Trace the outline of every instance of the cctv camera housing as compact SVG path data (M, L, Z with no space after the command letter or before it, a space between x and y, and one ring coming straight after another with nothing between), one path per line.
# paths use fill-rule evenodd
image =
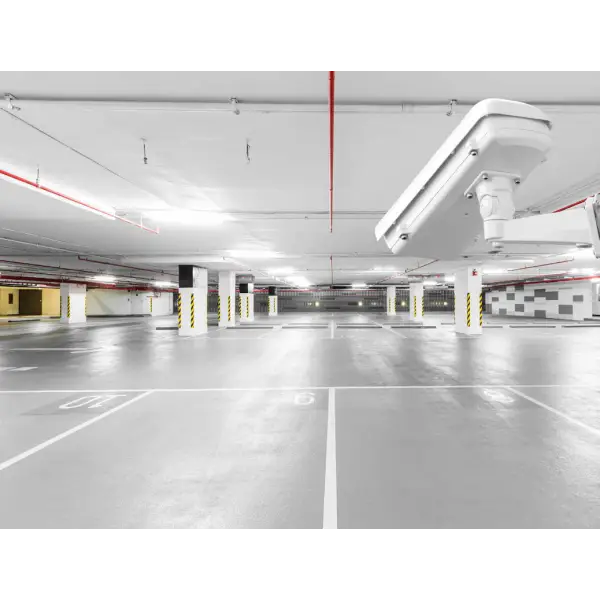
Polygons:
M514 217L513 195L535 167L543 161L551 146L550 121L542 111L528 104L500 99L487 99L474 106L379 223L374 231L378 240L383 238L393 253L408 256L439 258L454 258L460 256L473 242L475 236L483 234L487 241L502 240L504 223Z

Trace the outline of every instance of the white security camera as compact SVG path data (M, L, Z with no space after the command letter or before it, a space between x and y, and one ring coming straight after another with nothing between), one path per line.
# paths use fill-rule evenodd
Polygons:
M375 234L379 241L382 237L393 253L408 256L442 258L459 256L482 231L482 220L485 240L493 243L503 239L505 223L513 218L514 212L513 196L518 187L545 158L551 146L550 121L542 111L528 104L500 99L489 99L478 103L469 112L376 227Z

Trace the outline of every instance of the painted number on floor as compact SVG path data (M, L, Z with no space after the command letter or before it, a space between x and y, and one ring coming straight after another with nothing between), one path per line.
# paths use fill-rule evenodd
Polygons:
M59 409L66 410L81 408L90 408L88 409L100 408L107 403L109 403L116 398L125 397L125 394L111 394L107 395L89 395L83 396L63 404L59 406Z

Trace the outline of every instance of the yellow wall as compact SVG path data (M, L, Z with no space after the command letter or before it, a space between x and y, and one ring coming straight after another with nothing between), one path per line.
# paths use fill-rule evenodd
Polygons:
M60 290L56 288L42 288L42 315L51 316L60 316Z
M17 315L19 310L19 301L18 288L0 287L0 315ZM8 301L10 292L13 294L13 304L9 304Z

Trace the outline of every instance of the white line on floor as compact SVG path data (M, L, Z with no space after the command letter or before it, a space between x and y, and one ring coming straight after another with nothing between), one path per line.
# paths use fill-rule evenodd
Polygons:
M600 388L599 384L513 384L509 385L503 384L479 384L477 385L388 385L366 386L302 386L259 388L255 387L241 388L177 388L129 389L120 388L114 389L55 389L47 390L43 389L31 390L0 390L0 394L41 393L78 393L139 392L147 391L156 392L184 392L188 393L199 392L244 392L315 390L327 390L332 387L337 390L356 390L401 389L469 389L492 388L506 389L511 388L578 388L589 389Z
M152 393L152 390L148 390L121 404L74 427L62 433L57 435L34 447L17 455L10 459L0 463L0 472L57 442L81 430L138 401Z
M324 500L323 511L323 529L337 529L337 478L336 453L335 388L329 388L328 405L328 417L327 434L326 455Z
M527 400L557 415L562 417L566 420L600 437L600 430L590 426L570 416L565 413L550 406L516 389L508 387L506 389Z

